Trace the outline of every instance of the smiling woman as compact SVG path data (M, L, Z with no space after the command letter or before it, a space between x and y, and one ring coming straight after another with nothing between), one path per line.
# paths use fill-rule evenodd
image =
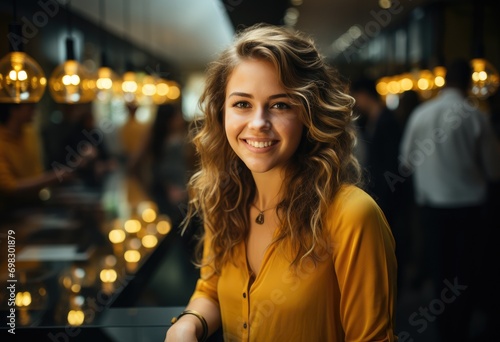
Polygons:
M259 176L258 174L266 173L265 177L270 180L271 174L275 174L278 180L286 163L291 157L299 145L302 134L303 125L298 115L299 107L294 105L281 84L276 70L270 62L264 60L250 59L239 64L233 71L226 88L227 96L224 109L225 116L225 129L228 142L235 153L251 171L254 178ZM261 208L269 205L269 203L258 203Z
M225 341L394 341L394 311L396 287L396 264L393 238L383 213L373 200L355 185L359 182L359 166L353 154L354 138L352 108L353 102L337 74L320 56L312 41L297 33L278 27L258 25L240 33L233 44L209 67L206 87L201 99L204 116L194 133L194 140L202 166L190 181L190 207L185 224L196 215L202 217L205 229L200 279L187 307L167 333L166 341L193 341L222 327Z

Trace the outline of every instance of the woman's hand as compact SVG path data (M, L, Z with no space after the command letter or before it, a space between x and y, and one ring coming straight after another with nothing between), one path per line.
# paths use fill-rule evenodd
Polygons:
M188 319L184 319L184 317L178 321L169 328L166 335L165 342L197 342L198 340L196 334L196 324Z

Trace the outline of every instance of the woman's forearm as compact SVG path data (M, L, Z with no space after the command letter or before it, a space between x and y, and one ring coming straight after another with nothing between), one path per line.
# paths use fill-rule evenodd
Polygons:
M199 318L194 315L188 314L182 316L167 332L166 342L186 341L197 340L203 336L203 326ZM221 325L221 318L219 306L212 301L206 298L196 298L189 303L185 310L193 310L201 314L205 319L208 326L208 334L209 336L215 332Z

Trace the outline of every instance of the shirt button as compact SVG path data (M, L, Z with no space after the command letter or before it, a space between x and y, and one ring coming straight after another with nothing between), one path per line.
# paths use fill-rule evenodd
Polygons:
M247 329L247 323L244 323L243 326L244 329Z
M243 294L243 298L246 298L246 293L244 292Z

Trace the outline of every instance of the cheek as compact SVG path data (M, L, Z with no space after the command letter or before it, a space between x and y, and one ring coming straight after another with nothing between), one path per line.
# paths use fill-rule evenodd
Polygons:
M301 139L304 126L301 122L292 122L294 123L290 123L287 129L288 133L287 131L290 140L290 144L297 146L299 145Z
M230 114L232 113L227 113L223 115L224 129L227 138L230 143L235 139L237 138L237 122L234 117L235 116Z

